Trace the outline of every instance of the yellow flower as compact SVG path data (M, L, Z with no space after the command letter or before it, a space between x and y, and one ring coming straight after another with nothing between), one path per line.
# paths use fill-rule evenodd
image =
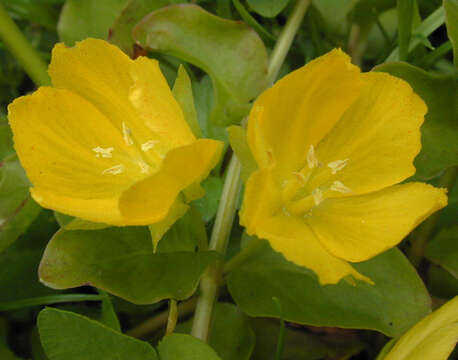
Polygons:
M70 49L59 43L53 50L49 71L54 87L41 87L31 95L18 98L9 107L9 119L14 135L15 148L32 184L31 195L42 206L84 219L114 225L133 225L162 224L163 229L169 226L186 211L188 202L204 195L199 184L216 164L221 153L222 143L208 139L196 139L187 123L181 110L159 68L158 62L144 57L132 60L114 46L102 40L86 39Z
M268 240L273 248L298 265L310 268L317 274L322 284L335 283L348 275L370 282L371 280L357 272L349 263L365 261L398 244L409 232L429 215L448 204L445 190L421 183L395 185L414 174L413 160L420 150L420 128L427 110L425 105L406 82L384 73L360 73L359 69L351 64L348 56L339 50L333 50L280 80L257 99L250 114L247 133L249 146L258 167L247 180L241 215L241 223L249 233Z
M382 360L446 360L453 350L458 340L458 297L455 297L426 317L405 333Z

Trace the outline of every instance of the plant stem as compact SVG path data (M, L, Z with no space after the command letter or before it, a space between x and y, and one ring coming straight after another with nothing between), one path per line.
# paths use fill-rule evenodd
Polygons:
M412 51L415 47L421 43L422 39L428 36L445 22L445 11L443 6L441 6L431 14L412 32L411 37L408 48L408 52ZM399 47L397 47L388 57L384 62L390 62L399 60Z
M209 250L214 250L224 255L227 245L236 209L238 199L241 188L241 184L240 173L241 167L240 163L236 157L232 156L228 169L221 199L215 221L209 245ZM209 267L202 277L200 284L200 295L197 302L195 315L191 334L203 341L207 341L213 308L214 303L216 299L222 273L222 263L219 261L209 266Z
M427 243L431 236L433 232L440 217L441 212L439 211L434 214L427 219L419 228L416 236L413 237L409 255L410 260L415 267L419 266L424 255L425 250ZM455 166L447 169L441 177L438 186L447 188L449 192L455 183L458 173L458 167Z
M20 300L5 302L0 302L0 311L4 311L15 310L24 308L37 306L48 305L58 303L69 302L92 301L102 301L104 297L99 295L83 294L63 294L61 295L52 295L32 298Z
M348 44L347 49L348 53L351 57L354 64L361 67L363 54L366 49L367 45L367 32L361 32L361 28L358 24L354 24L351 26L350 33L348 39Z
M175 299L170 299L169 302L169 310L167 324L166 331L165 335L171 335L173 332L177 323L178 315L177 303Z
M230 161L217 214L210 241L209 250L214 250L224 255L235 215L238 200L241 188L241 181L240 177L241 165L234 154ZM221 282L223 270L223 264L221 260L209 266L209 267L202 277L200 284L200 294L197 303L191 334L203 341L207 341L208 337L213 309L214 304L216 300L219 286ZM298 0L272 52L267 75L267 84L270 86L275 80L278 75L281 66L287 54L311 0Z
M156 316L127 331L126 334L127 335L138 338L142 338L147 335L163 327L168 322L169 314L169 308ZM177 319L188 315L192 313L196 307L197 297L193 297L177 305Z
M31 45L11 18L10 18L3 5L0 2L0 38L4 43L5 45L22 66L30 78L34 81L37 86L44 86L50 84L50 79L47 72L47 66L35 49Z
M294 38L299 28L307 9L312 1L310 0L298 0L284 28L281 33L271 54L268 70L267 81L268 86L272 85L276 79L283 63L290 48Z

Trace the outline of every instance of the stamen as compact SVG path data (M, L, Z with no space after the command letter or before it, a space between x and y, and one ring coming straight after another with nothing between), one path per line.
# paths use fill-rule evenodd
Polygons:
M123 121L122 123L122 127L123 137L125 142L128 146L133 145L133 141L131 137L131 131Z
M323 197L323 193L320 188L315 188L317 189L313 190L312 194L315 205L319 205L324 199Z
M112 158L112 154L111 153L114 149L113 147L105 148L103 148L99 146L96 147L91 150L93 151L97 154L95 155L98 159L99 157L108 158Z
M342 183L343 182L338 181L334 181L330 188L330 190L331 190L342 193L349 193L353 191Z
M149 140L141 145L141 148L143 152L147 152L148 151L152 148L158 143L161 141L157 140Z
M307 160L308 166L311 170L312 169L319 166L319 162L317 158L316 159L315 150L313 144L311 144L308 151L307 156Z
M141 169L141 173L148 173L150 169L150 166L145 162L141 160L141 161L138 162L139 165Z
M120 164L106 169L102 172L103 175L107 174L116 175L122 173L124 170L124 165Z
M332 174L334 175L345 167L349 161L349 159L344 159L346 160L338 160L328 163L327 166L332 169Z

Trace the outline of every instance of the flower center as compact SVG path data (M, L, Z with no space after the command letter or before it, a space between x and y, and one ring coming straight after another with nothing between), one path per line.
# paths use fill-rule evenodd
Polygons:
M331 161L325 167L316 156L314 146L311 144L307 154L307 164L304 168L297 172L293 172L291 177L285 181L282 190L282 198L284 205L283 210L290 215L301 216L309 216L313 208L319 205L326 199L338 193L350 193L352 190L339 181L332 178L348 164L349 159ZM311 183L320 185L310 188Z

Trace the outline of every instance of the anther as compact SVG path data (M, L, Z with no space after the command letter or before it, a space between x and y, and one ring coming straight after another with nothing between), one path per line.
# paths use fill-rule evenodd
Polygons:
M106 169L102 172L103 175L107 174L116 175L122 173L124 170L124 165L120 164Z
M327 166L332 170L332 174L334 175L345 167L349 161L349 159L344 159L346 160L338 160L328 163Z
M342 193L349 193L353 191L342 183L343 182L338 181L334 181L330 188L330 190L331 190Z
M113 147L105 148L99 146L92 149L96 154L95 156L98 158L100 157L107 158L112 158L112 154L111 153L114 149Z
M314 146L315 145L311 144L308 151L307 156L307 163L309 168L312 169L319 166L319 162L317 158L316 158Z

